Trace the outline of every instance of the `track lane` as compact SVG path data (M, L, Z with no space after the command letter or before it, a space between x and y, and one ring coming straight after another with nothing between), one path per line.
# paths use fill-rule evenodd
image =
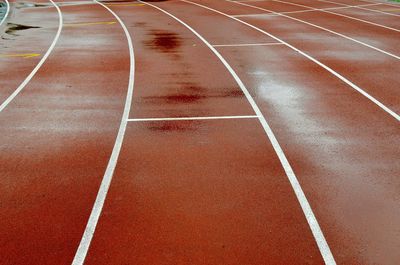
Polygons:
M83 25L73 27L66 27L53 53L20 95L0 114L0 149L0 161L1 165L0 200L2 204L0 215L0 243L2 252L0 264L70 264L80 240L115 140L121 116L128 81L129 67L127 46L121 29L112 25ZM83 23L113 20L109 13L94 5L61 6L66 23Z
M292 264L321 264L321 257L299 206L271 145L257 121L243 120L169 121L132 122L128 125L127 134L109 193L85 264L133 263L158 264L183 264L188 263L235 264L238 260L242 264L262 264L270 260ZM215 56L200 42L192 52L184 52L186 45L198 41L194 36L186 37L190 32L178 23L150 7L127 7L112 5L112 9L124 20L133 36L135 50L145 58L160 53L159 49L145 47L154 37L153 30L173 31L178 37L182 36L182 44L177 50L169 51L169 55L178 53L183 57L178 59L166 55L163 60L174 64L173 60L184 61L186 57L194 58L196 52L202 54L203 60L197 63L213 67L220 64ZM196 67L189 67L191 74L201 84L207 84L208 80L221 84L228 83L228 88L237 90L231 96L246 101L232 77L226 76L226 72L218 72L220 76L215 77L209 72L198 72ZM162 84L164 79L172 82L169 91L162 91L161 96L168 98L168 93L182 86L175 76L160 75L158 81ZM136 83L134 101L141 102L140 91L145 89L156 93L158 88L148 85L153 82L147 77L147 84ZM180 104L190 108L208 108L201 101L213 101L213 96L204 91L205 98L191 106L182 100L175 108L179 110ZM147 68L138 56L137 80L143 75L157 77L153 72L142 72L139 66ZM231 101L231 108L236 109L240 101ZM284 227L279 226L282 222L291 224ZM168 102L159 105L168 109ZM285 208L279 207L280 202L285 203ZM275 187L266 194L271 185ZM114 245L109 245L111 239ZM252 152L253 147L258 151ZM134 16L130 15L137 10Z
M5 101L9 98L40 63L44 55L51 47L53 41L57 35L60 26L60 17L55 7L49 1L46 8L29 7L23 2L16 1L10 2L13 7L7 23L2 29L1 35L2 41L0 45L0 110L6 107ZM22 31L19 25L30 27L39 27L37 28L28 28Z
M343 84L303 57L283 46L261 46L257 47L230 47L218 48L238 72L264 113L271 121L271 126L277 133L278 139L297 173L307 195L311 196L310 202L316 209L316 216L322 223L322 228L339 264L393 264L399 257L396 250L400 243L397 236L393 234L400 219L398 208L398 199L395 188L398 184L397 176L400 171L396 161L400 154L398 148L400 131L396 121L372 105L369 101L350 90ZM196 28L201 33L205 32L205 37L213 38L209 29L202 29L201 20L211 21L216 14L203 12L201 17L197 16L199 12L196 8L177 3L170 3L161 5ZM228 33L225 42L230 42ZM213 1L207 1L211 6Z
M296 6L309 8L313 10L317 11L317 9L328 8L319 12L331 14L335 16L343 18L346 20L350 19L359 22L378 27L391 31L400 32L400 22L386 15L382 14L378 14L368 10L362 10L354 8L343 8L336 10L329 10L329 8L337 8L337 4L325 2L320 2L305 0L298 1L292 2L294 1L289 2L280 0L274 0L274 1L286 4L296 5ZM332 6L326 7L326 3L330 4ZM359 27L363 24L358 23ZM349 20L347 23L351 23ZM323 3L322 7L321 3Z
M227 1L229 2L248 7L253 7L256 9L267 12L268 16L272 12L280 17L285 18L284 21L291 20L314 28L318 31L322 31L339 37L355 43L360 46L366 47L384 55L391 57L397 60L400 60L400 50L396 48L392 48L391 44L398 43L398 38L395 37L398 32L388 32L387 29L378 28L374 26L370 29L376 37L384 39L385 41L381 43L370 39L370 32L358 35L362 28L367 28L372 25L366 25L362 24L362 27L357 27L357 21L351 20L351 23L345 23L346 19L338 19L336 15L328 14L324 13L321 11L284 14L277 10L281 9L280 5L288 6L286 5L294 6L294 5L275 2L274 9L270 9L270 5L271 1L258 1L250 4L242 2ZM336 23L330 23L330 21L334 21ZM314 18L317 21L313 21Z
M399 110L400 103L398 95L397 85L400 81L396 76L396 69L395 65L400 63L396 60L390 61L383 55L371 53L368 49L363 49L356 47L351 43L344 42L343 39L334 37L327 33L317 31L307 26L284 20L284 18L276 16L258 16L244 17L239 19L228 15L217 10L213 12L220 12L221 15L226 16L268 36L272 36L276 39L320 66L344 82L380 107L398 121L400 121ZM379 72L379 75L371 75L372 70ZM230 1L226 4L236 4ZM315 36L311 39L307 36Z

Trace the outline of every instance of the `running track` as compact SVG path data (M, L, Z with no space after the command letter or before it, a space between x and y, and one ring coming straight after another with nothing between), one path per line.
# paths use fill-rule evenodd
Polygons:
M400 6L394 3L354 0L252 0L236 1L214 0L124 1L8 1L9 11L0 25L0 251L0 264L314 264L400 264L400 116Z

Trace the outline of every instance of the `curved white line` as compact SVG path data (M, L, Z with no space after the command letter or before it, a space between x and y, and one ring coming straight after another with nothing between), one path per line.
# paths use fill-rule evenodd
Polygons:
M366 10L374 12L380 13L391 16L395 16L399 17L400 15L396 14L394 14L386 12L379 10L372 9L368 8L364 8L366 7L359 5L361 6L353 6L355 8L359 9ZM342 6L349 7L353 7L351 6L346 4L331 1L323 0L319 0L317 1L323 2L330 3ZM382 5L382 3L377 3L375 4L371 4L374 5Z
M271 34L253 25L232 16L211 8L203 5L185 0L181 0L181 1L196 5L212 11L237 21L262 33L278 41L307 58L326 70L339 79L367 98L393 117L398 121L400 121L400 115L396 113L379 101L358 86L329 67L316 59L310 55L304 52L290 44ZM233 0L232 3L236 3Z
M312 7L305 5L294 3L284 1L280 0L272 0L272 1L280 3L292 5L302 7L308 8L311 10L318 11L343 17L368 24L394 31L399 32L400 32L400 30L398 29L383 25L369 21L368 21L350 16L334 12L330 11L326 9L320 9Z
M299 19L280 13L267 9L255 6L240 2L238 2L230 0L226 0L226 1L237 4L249 7L256 9L265 11L270 12L289 19L317 28L330 33L341 37L357 43L364 46L382 53L394 58L400 60L400 56L398 56L389 52L388 52L376 47L363 42L355 39L343 34L334 31L303 20Z
M9 0L5 0L5 2L7 6L6 12L3 18L0 22L0 26L3 24L7 17L10 11L10 5L8 1Z
M51 45L45 54L33 70L14 92L0 105L0 112L2 112L13 99L21 92L42 66L53 50L61 34L62 29L63 25L63 18L62 13L60 9L57 5L56 3L51 0L49 1L54 5L57 10L59 17L59 25L58 30L54 39Z
M93 207L86 227L72 263L74 265L79 265L83 264L85 259L98 222L101 214L108 191L110 186L117 163L124 137L129 117L130 108L131 108L134 84L135 64L134 50L132 40L128 30L123 22L116 13L115 13L108 7L100 2L94 0L94 2L102 6L110 12L118 21L123 29L127 39L128 43L130 58L130 67L128 89L123 113L117 137L104 175Z
M240 87L256 114L275 151L276 152L281 163L302 209L323 258L326 264L332 265L336 264L333 256L321 229L308 201L294 172L281 147L271 128L254 100L246 87L240 78L229 64L224 58L208 41L192 28L180 19L155 5L146 2L138 1L153 7L173 18L190 30L194 34L208 46L224 65Z

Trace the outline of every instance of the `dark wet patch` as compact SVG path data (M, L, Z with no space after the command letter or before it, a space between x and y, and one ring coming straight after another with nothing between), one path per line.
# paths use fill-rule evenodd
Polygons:
M15 5L15 6L17 9L30 8L36 8L51 7L55 7L50 3L38 3L24 2L20 2Z
M37 26L23 25L21 24L7 23L7 28L5 32L6 33L10 35L14 35L15 36L17 35L16 32L19 31L31 29L41 28Z
M155 49L164 53L176 53L178 48L181 46L181 39L176 33L165 31L151 31L150 35L152 36L152 39L143 43L148 47Z
M170 105L187 104L196 104L208 99L223 98L232 98L245 97L242 91L237 89L225 91L213 94L209 92L207 94L207 89L201 87L195 86L186 86L183 92L177 93L169 94L165 96L161 96L143 97L143 103L154 104L159 105L166 104Z
M144 27L148 24L145 22L135 22L134 25L136 27Z
M159 132L169 132L167 131L174 132L182 132L193 131L197 130L199 124L193 121L161 121L159 122L149 122L146 124L146 128L152 131Z

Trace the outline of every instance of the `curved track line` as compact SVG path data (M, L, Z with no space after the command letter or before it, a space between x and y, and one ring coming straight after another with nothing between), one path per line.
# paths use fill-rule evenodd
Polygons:
M0 22L0 26L3 24L7 17L10 11L10 5L8 1L9 0L5 0L5 2L7 6L6 12L3 18Z
M273 35L255 26L230 15L224 13L206 6L186 0L181 0L181 1L201 7L217 13L230 18L250 27L282 43L315 63L323 68L354 89L374 103L382 109L393 117L398 121L400 121L400 116L382 103L369 94L365 91L326 65L319 61L313 57L302 51L288 43Z
M364 19L359 19L354 17L342 14L330 11L329 11L326 9L320 9L304 5L295 3L285 2L287 1L276 0L272 0L272 1L285 4L291 5L308 8L311 10L319 11L322 12L335 15L362 22L368 24L394 31L399 32L400 32L400 30L398 29L383 25L369 21L363 20Z
M86 227L72 263L74 265L82 265L85 259L92 239L99 219L101 214L108 191L112 180L114 171L116 167L123 141L129 117L130 108L131 108L134 84L135 64L134 50L132 40L128 30L123 22L115 12L114 12L108 7L102 3L94 0L94 2L102 6L110 12L118 21L123 29L127 39L129 49L130 61L130 65L129 80L126 99L123 113L118 133L110 158L104 175L93 207Z
M400 17L400 15L396 14L394 14L386 12L379 10L372 9L366 8L363 6L354 6L354 8L365 10L371 11L384 14L387 15ZM350 7L352 6L342 3L335 2L331 1L323 0L317 0L320 2L324 2L338 5L343 6ZM377 3L376 5L382 5L381 3Z
M330 33L341 37L357 43L387 55L396 59L400 60L400 56L398 56L389 52L383 50L374 46L365 43L361 41L355 39L348 36L317 25L303 20L299 19L280 13L274 11L259 7L240 2L238 2L230 0L225 1L229 2L261 10L273 13L286 18L297 21L304 24L317 28Z
M14 92L0 105L0 113L4 110L13 99L21 92L42 66L53 50L61 34L62 29L63 25L63 18L62 13L60 9L56 3L51 0L49 1L54 5L57 10L59 17L59 25L58 30L54 39L51 45L45 54L33 70Z
M197 32L183 21L159 7L149 3L144 4L151 6L171 17L187 28L203 42L207 45L210 50L215 54L227 69L240 87L255 112L277 155L283 167L291 185L303 211L322 256L326 264L333 265L336 263L316 218L296 176L281 147L271 128L251 95L242 81L233 69L220 53L203 37ZM145 3L140 0L139 2Z

